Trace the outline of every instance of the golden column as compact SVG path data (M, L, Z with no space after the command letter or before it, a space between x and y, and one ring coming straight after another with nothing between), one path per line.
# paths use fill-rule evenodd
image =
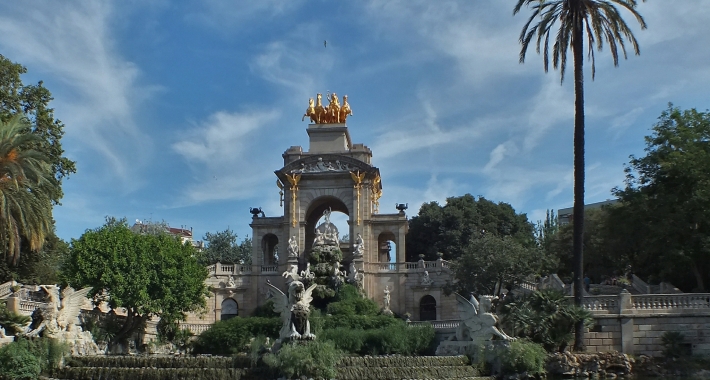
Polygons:
M288 180L291 185L290 189L292 197L292 208L291 212L292 216L292 227L296 227L298 222L296 215L296 204L298 188L298 184L301 178L301 174L285 174Z
M360 198L362 183L366 174L365 172L362 173L358 170L357 173L350 172L352 178L355 182L354 188L356 191L357 200L356 203L356 218L357 216L356 222L359 226L361 222L360 209Z

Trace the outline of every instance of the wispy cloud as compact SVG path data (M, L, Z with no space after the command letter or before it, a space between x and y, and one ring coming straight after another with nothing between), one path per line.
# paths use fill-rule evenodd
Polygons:
M207 201L230 199L244 199L259 193L257 185L273 170L259 160L261 147L256 141L256 132L275 120L279 114L274 111L256 111L249 113L239 113L217 112L173 144L173 150L183 157L193 172L193 182L187 186L179 206L195 204Z
M65 2L39 1L30 6L22 3L10 2L2 5L5 10L0 17L0 32L3 36L0 45L12 58L40 72L48 73L64 86L52 87L52 91L63 94L58 100L57 115L66 123L68 140L77 140L99 152L108 163L109 173L121 180L124 186L133 187L137 184L134 176L129 180L130 173L134 173L142 163L151 146L150 138L138 129L134 121L134 109L137 103L149 97L150 89L140 88L137 82L140 72L136 66L122 58L114 48L109 26L110 19L115 16L112 6L105 2Z

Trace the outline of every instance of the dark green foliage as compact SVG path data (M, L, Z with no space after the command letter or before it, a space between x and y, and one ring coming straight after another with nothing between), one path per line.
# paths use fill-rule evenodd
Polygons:
M156 234L135 234L127 225L126 221L107 218L106 224L99 228L85 232L78 240L72 240L71 253L64 266L64 275L68 283L76 288L92 287L92 296L97 298L106 295L108 304L113 308L123 307L127 308L127 317L122 328L116 335L113 340L119 343L142 325L149 316L158 316L161 320L174 321L183 319L186 313L199 310L205 306L205 297L208 293L204 282L208 274L206 268L197 262L192 244L183 244L179 238L164 233Z
M246 318L236 317L225 321L218 321L206 331L199 335L193 346L193 353L200 354L231 355L241 352L246 352L250 339L259 336L265 336L274 339L278 338L282 323L279 318L270 318L250 317Z
M326 308L326 313L335 316L345 315L350 316L354 315L363 316L375 316L379 311L379 306L372 300L363 296L354 285L344 284L339 290L333 302L329 303Z
M497 237L491 234L487 234L482 237L471 241L458 259L454 261L454 275L458 281L457 286L459 293L464 294L474 293L479 294L494 294L497 284L500 284L499 291L504 288L511 289L527 278L547 273L556 266L555 258L536 246L525 247L510 236Z
M7 345L0 347L0 375L10 379L36 379L40 373L47 374L59 367L62 360L68 353L68 346L53 339L41 338L39 339L20 339Z
M288 378L299 378L304 375L309 378L322 379L331 379L336 377L338 373L336 367L341 357L341 353L336 348L332 342L315 340L317 341L310 341L300 342L296 344L288 344L282 347L276 355L271 354L264 357L264 362L270 367L278 371Z
M248 236L238 243L238 237L231 229L227 228L226 230L213 233L207 232L203 239L207 244L201 255L200 262L204 265L210 265L218 262L228 264L236 264L251 265L252 240Z
M642 157L631 156L629 165L626 169L626 188L614 190L622 205L614 211L615 227L629 224L638 228L632 231L628 226L622 231L627 232L625 239L618 235L616 240L621 243L625 242L629 261L633 271L645 277L652 276L660 280L670 280L682 289L704 292L710 279L710 215L707 211L710 207L710 127L710 111L699 112L695 109L682 110L670 104L653 127L651 135L646 137L646 155Z
M269 299L265 303L261 305L256 307L252 314L252 316L256 317L260 317L269 318L279 317L279 314L276 312L274 310L273 300Z
M676 331L666 331L661 337L662 346L664 347L663 351L663 355L668 358L678 358L684 356L690 356L691 352L689 344L684 344L685 338L684 334Z
M391 316L381 315L372 316L364 315L335 315L331 316L327 316L323 317L324 320L323 325L323 329L331 329L340 327L354 329L362 329L366 330L379 328L399 324L404 322Z
M589 326L593 321L591 314L583 308L575 306L570 298L565 297L563 293L555 290L542 290L533 293L519 300L510 300L506 299L498 309L499 313L502 317L502 324L516 336L522 336L535 343L539 343L549 352L558 351L562 352L573 337L575 323L581 321Z
M482 197L476 198L469 194L463 196L447 198L446 205L442 206L435 202L428 203L422 205L417 216L410 220L406 243L407 250L406 255L407 261L417 261L421 253L425 260L436 260L438 251L443 253L443 258L447 260L455 259L461 256L470 243L485 234L491 234L495 236L509 236L527 248L535 245L534 226L528 220L526 214L517 214L509 204L501 202L497 204Z
M430 326L409 327L402 320L384 327L366 329L347 327L341 327L324 330L318 338L333 341L338 349L351 353L363 355L387 355L391 354L412 355L418 355L425 354L430 347L435 334L434 329Z
M5 302L0 302L0 327L4 328L8 335L16 335L20 332L24 330L24 326L26 326L31 321L30 317L10 312L7 308Z
M201 356L197 357L187 356L176 357L156 356L84 356L72 357L66 361L66 365L74 368L85 367L106 367L129 368L156 368L161 369L176 368L209 369L249 368L252 365L249 357L245 355L236 355L231 357L211 356Z
M342 253L337 247L331 246L317 246L312 249L309 254L309 262L311 266L310 270L315 274L315 278L311 281L319 285L313 292L315 307L322 307L332 300L342 285L342 279L337 279L333 276L334 270L334 266L342 261ZM306 286L310 286L312 282L306 281Z
M28 379L37 379L41 371L41 366L39 357L35 356L26 346L18 343L12 343L0 348L0 374L2 378L23 380Z
M509 347L499 347L495 353L495 357L500 360L502 375L526 373L530 375L539 375L545 373L545 365L548 354L540 344L524 340L511 341Z

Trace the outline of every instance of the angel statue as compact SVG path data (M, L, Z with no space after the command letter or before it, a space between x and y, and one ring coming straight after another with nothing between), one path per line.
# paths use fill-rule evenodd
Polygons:
M310 330L310 324L308 319L310 311L310 304L313 299L312 294L313 290L317 287L317 283L306 288L302 282L298 280L292 280L288 286L288 295L283 293L280 289L267 281L267 285L273 289L274 298L274 311L279 313L283 324L280 333L279 344L289 340L312 340L317 337Z
M494 336L505 341L515 340L515 338L509 336L496 328L497 318L491 311L491 303L494 297L486 295L482 296L480 303L472 294L470 299L465 298L459 294L455 293L458 304L461 322L453 338L458 341L471 341L483 343L487 341L491 341Z
M288 270L282 273L282 278L283 276L286 280L286 284L290 283L294 281L300 281L301 277L298 273L298 266L294 264L292 264Z
M49 295L49 301L46 307L40 311L41 316L36 316L26 335L31 337L40 335L52 337L57 337L65 332L71 332L77 323L81 306L85 302L87 294L91 291L91 288L86 288L76 291L72 287L67 287L62 291L60 299L59 287L55 285L42 285L41 287Z

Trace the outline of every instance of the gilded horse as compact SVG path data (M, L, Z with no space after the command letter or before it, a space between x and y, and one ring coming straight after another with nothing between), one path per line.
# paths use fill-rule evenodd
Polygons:
M324 119L326 119L326 110L322 105L322 94L318 93L317 95L315 109L315 123L321 123L328 122Z
M306 111L302 118L302 122L305 118L306 117L310 117L311 122L315 123L317 119L316 118L316 111L314 106L314 102L313 98L309 98L309 106Z

